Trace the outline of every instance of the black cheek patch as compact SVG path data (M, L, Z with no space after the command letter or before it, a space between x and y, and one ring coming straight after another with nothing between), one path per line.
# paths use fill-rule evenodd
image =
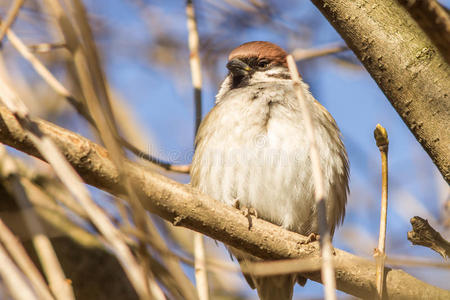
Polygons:
M249 79L251 75L243 76L243 75L241 76L232 76L232 78L230 88L232 89L241 88L247 86L249 83Z

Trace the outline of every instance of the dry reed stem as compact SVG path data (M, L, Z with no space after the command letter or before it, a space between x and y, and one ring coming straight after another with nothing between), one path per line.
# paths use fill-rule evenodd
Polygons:
M202 116L202 101L201 99L202 85L201 66L199 54L199 38L194 5L192 0L186 0L186 7L187 24L188 34L188 44L190 52L189 58L194 95L195 110L194 135L195 136L200 125ZM194 232L194 246L195 268L195 275L198 295L200 300L209 300L206 266L204 242L202 233Z
M100 136L109 151L114 162L126 187L126 191L138 228L145 232L152 229L148 228L147 216L138 199L132 187L123 164L125 156L116 138L119 136L108 95L106 79L102 71L100 61L83 5L80 1L75 0L67 3L72 13L72 19L75 20L74 25L69 22L60 23L61 29L66 37L68 47L73 55L75 60L75 66L84 96L87 101L88 108L93 117ZM140 258L144 260L143 272L150 272L149 265L150 258L145 245L141 244L138 249L140 254ZM182 292L189 299L191 294L185 280L179 286ZM156 291L155 297L164 293L156 290L159 288L156 283L150 283L153 287L146 286L147 292ZM61 6L53 8L57 15L69 21L63 12ZM185 276L181 269L173 269L174 272L178 272L177 278L181 278ZM75 36L70 40L67 38L74 32L79 32L80 41ZM147 279L152 281L153 277L148 273Z
M69 97L71 96L70 92L66 89L40 61L29 49L11 29L8 29L6 34L10 42L17 51L32 65L35 70L50 86L57 93L64 97Z
M67 194L67 190L63 190L60 194L50 193L45 187L45 191L39 186L33 183L30 179L21 176L21 183L27 192L29 199L33 204L35 209L38 214L45 222L56 230L58 235L63 235L67 236L85 248L102 247L102 245L97 236L84 229L78 224L69 219L67 212L67 209L57 204L54 199L58 200L67 195L60 195L63 191ZM88 223L91 223L88 216L80 218ZM76 212L71 212L80 217Z
M47 53L57 49L63 49L66 47L65 43L59 42L60 43L57 42L53 43L42 43L30 45L28 45L28 47L32 52L39 53Z
M292 55L296 61L302 61L314 58L333 54L349 50L348 46L344 44L332 44L330 45L326 45L321 47L309 49L302 49L298 48L292 51Z
M415 267L432 267L442 269L446 269L450 270L450 263L446 262L437 261L431 260L426 260L421 257L416 258L414 257L402 257L390 256L386 256L385 263L392 266Z
M378 247L375 251L374 256L375 257L377 266L376 271L376 283L378 299L383 299L384 274L385 256L386 224L387 220L388 190L388 161L387 159L389 142L386 129L379 124L377 124L373 134L376 141L376 144L379 149L381 155L382 169L382 185L381 204L380 223Z
M4 22L0 23L0 45L7 31L15 21L20 9L23 4L24 0L15 0L11 6L11 7L8 12Z
M25 281L20 271L17 267L11 260L6 251L0 243L0 276L4 282L6 286L15 300L29 300L38 299L31 289Z
M310 145L310 153L312 172L315 191L315 198L318 215L319 230L322 254L322 279L324 286L325 300L336 300L336 289L335 272L333 264L333 249L331 241L330 231L328 225L326 215L324 185L322 169L314 134L314 126L311 115L309 104L301 86L301 83L298 71L292 54L287 56L287 61L297 98L300 103L306 131Z
M83 105L83 101L77 98L73 95L70 92L45 66L21 40L10 28L6 32L8 38L11 43L24 58L32 65L35 70L54 91L68 100L68 101L77 111L81 115L94 126L96 126L91 116ZM174 165L154 157L149 154L142 151L122 137L116 132L116 137L122 145L123 145L138 157L152 162L166 170L181 173L189 173L190 165ZM84 64L88 66L88 63Z
M42 224L34 209L27 209L31 204L26 191L20 181L17 171L17 167L14 162L8 155L3 145L0 145L0 159L10 167L6 170L4 175L11 183L11 191L20 207L24 218L26 227L31 235L31 240L43 269L44 273L48 279L50 288L57 299L63 300L75 299L72 288L66 279L65 275L50 241L46 234Z
M156 281L153 277L152 280L149 280L149 288L154 300L165 300L166 298L163 291L161 289L156 282Z
M208 300L209 296L207 276L207 271L205 250L203 236L201 233L194 232L194 245L195 267L195 275L198 294L200 300Z
M186 3L187 27L188 27L188 42L190 53L189 59L191 72L192 82L194 89L195 113L195 133L196 133L201 121L202 115L202 106L201 93L202 85L201 66L199 54L199 38L195 13L194 5L192 0L187 0Z
M111 223L107 216L90 198L89 194L80 177L73 169L51 140L41 132L38 126L29 117L28 110L25 105L11 89L3 82L0 86L1 98L6 105L14 114L16 118L24 129L28 132L30 139L40 153L53 168L56 174L66 187L81 204L92 221L102 233L115 251L117 256L130 280L139 295L143 298L147 298L145 286L146 284L142 274L139 270L139 266L125 243L121 240L119 231Z
M39 298L45 300L51 300L55 298L52 296L44 279L29 257L26 251L18 240L14 235L3 222L0 218L0 240L3 244L11 257L22 271L26 277L32 285L34 290Z
M137 196L127 175L127 171L124 166L125 155L118 140L119 133L113 113L108 91L106 79L102 69L100 60L87 17L85 9L81 1L77 0L73 0L72 12L72 16L75 21L74 25L80 33L80 41L74 40L74 45L81 54L80 58L82 58L76 66L77 71L89 109L97 125L98 133L108 149L111 153L111 157L119 171L120 176L126 187L126 191L135 221L136 226L141 230L148 233L152 232L154 238L159 234L153 227L152 223L148 218ZM165 298L163 292L158 285L151 273L150 264L151 259L149 255L147 247L144 243L140 243L138 249L139 256L143 263L143 270L147 275L149 292L154 298L159 299ZM177 284L181 290L181 294L185 294L188 299L190 295L189 286L184 280L183 284ZM175 272L178 272L178 279L184 275L180 269L171 269ZM163 239L159 237L159 242L162 243ZM95 81L99 84L94 85Z
M193 287L192 283L185 274L180 265L180 262L177 256L168 254L166 253L172 253L162 237L158 233L157 229L149 217L147 220L147 227L149 235L151 239L151 244L161 255L163 261L170 272L177 286L181 287L181 290L185 299L197 299L197 296L195 292L195 288Z

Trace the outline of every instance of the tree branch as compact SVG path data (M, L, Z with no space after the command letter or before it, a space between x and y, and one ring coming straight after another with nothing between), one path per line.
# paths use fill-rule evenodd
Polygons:
M235 209L212 199L187 185L181 184L129 161L125 161L127 173L131 182L135 184L134 188L138 194L144 208L173 223L202 233L237 248L264 259L297 258L320 258L319 243L303 244L306 238L259 219L252 220L252 228L248 230L248 219ZM44 134L51 138L71 164L87 183L120 197L124 191L123 183L119 181L118 172L105 149L70 131L44 121L36 121L36 124ZM337 289L359 297L372 298L376 295L375 278L375 264L371 261L357 257L344 251L336 249L336 271ZM390 297L410 299L428 297L436 299L450 297L450 291L446 291L425 283L400 270L386 268L386 295ZM0 105L0 141L21 151L37 157L42 158L11 112ZM304 275L311 279L320 282L320 271Z
M450 15L442 5L438 1L434 0L397 0L406 7L409 12L421 27L433 41L450 64Z
M437 47L408 12L406 8L396 1L386 0L357 0L353 1L335 0L311 0L334 27L353 51L379 86L419 142L426 151L440 171L446 181L450 183L450 120L450 67Z
M413 230L408 232L407 237L410 242L414 245L419 245L430 248L441 255L445 259L450 258L450 242L443 238L440 233L435 230L428 222L428 221L420 217L416 216L411 218L410 222L412 226Z

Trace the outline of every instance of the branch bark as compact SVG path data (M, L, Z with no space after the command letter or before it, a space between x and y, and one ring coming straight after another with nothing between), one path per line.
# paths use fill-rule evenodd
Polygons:
M135 187L144 208L173 223L202 233L237 248L264 259L297 258L320 258L319 243L303 244L306 238L259 219L252 220L252 228L248 230L248 219L235 209L225 205L201 193L187 185L183 185L127 160L126 169L131 182L135 183ZM119 197L125 193L123 183L119 181L118 172L105 149L98 145L72 132L47 122L38 120L36 124L44 134L51 138L71 164L87 183ZM376 295L375 278L375 264L371 261L360 258L336 248L336 271L337 289L359 297L372 298ZM409 299L428 297L442 299L450 297L450 291L446 291L423 282L400 270L385 268L386 276L386 296L391 297ZM0 141L19 150L42 159L38 152L11 112L0 105ZM315 272L305 275L310 279L320 282L320 272Z
M450 64L450 16L446 9L436 0L418 0L420 1L412 0L398 0L409 12L421 27L433 41L440 50Z
M446 181L450 184L450 117L450 67L437 47L408 12L406 8L396 1L386 0L356 0L352 1L338 0L311 0L334 27L363 64L372 77L377 83L398 113L438 168Z

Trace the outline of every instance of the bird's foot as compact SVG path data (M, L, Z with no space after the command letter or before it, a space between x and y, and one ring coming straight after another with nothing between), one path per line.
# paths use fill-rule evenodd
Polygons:
M252 217L258 218L257 212L254 208L241 205L239 199L235 199L232 205L232 206L241 211L241 212L249 221L249 229L251 229L252 225L251 215Z
M233 203L232 204L233 207L241 211L242 214L247 217L248 216L254 216L255 218L259 217L257 216L257 212L254 208L245 206L240 203L239 199L234 199Z
M242 214L247 217L254 216L256 218L258 218L257 212L254 208L250 207L243 206L240 210L241 210Z
M307 238L305 242L307 244L315 241L319 241L320 239L320 235L315 233L310 233Z
M310 233L304 243L305 244L306 244L316 241L320 241L320 235L315 233L311 233L311 235ZM332 251L332 255L335 256L336 254L335 250L333 246L334 245L331 245Z

